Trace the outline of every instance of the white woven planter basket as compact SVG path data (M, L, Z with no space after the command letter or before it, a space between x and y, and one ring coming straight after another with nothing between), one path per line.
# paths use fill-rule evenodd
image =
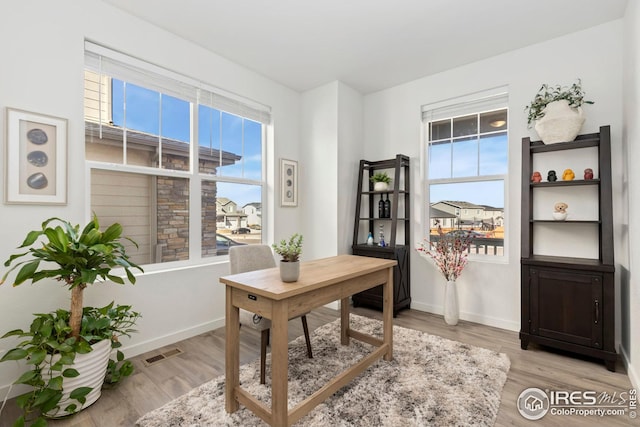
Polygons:
M549 144L573 141L579 133L585 120L584 114L582 108L573 108L569 106L568 101L564 100L560 100L549 103L544 110L546 115L535 122L535 129L541 139L545 144Z

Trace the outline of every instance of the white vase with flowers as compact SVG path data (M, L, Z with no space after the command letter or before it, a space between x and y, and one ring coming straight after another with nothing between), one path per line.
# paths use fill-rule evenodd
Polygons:
M445 234L442 232L430 241L426 240L419 245L416 249L425 258L431 259L436 267L442 274L447 282L445 286L444 315L445 322L450 325L457 325L459 318L459 312L457 286L456 281L462 272L468 261L468 252L471 242L470 233L465 233L462 229Z

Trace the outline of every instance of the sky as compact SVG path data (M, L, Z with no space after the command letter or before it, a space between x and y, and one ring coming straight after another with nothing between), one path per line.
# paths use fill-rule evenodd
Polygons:
M474 138L463 139L457 142L445 141L431 145L429 149L429 179L456 179L464 181L464 179L476 179L481 176L507 175L507 133L503 133ZM430 203L435 203L443 200L464 201L476 204L504 208L504 183L501 179L489 181L479 181L433 184L429 185Z
M161 98L158 92L127 83L126 88L126 115L125 111L125 92L123 82L113 78L112 89L113 123L119 126L189 143L190 137L190 102L163 94ZM241 160L235 164L219 167L217 175L225 177L242 178L258 181L262 181L262 135L261 124L235 115L220 111L204 105L198 105L198 142L201 147L209 147L215 155L221 150L242 156ZM219 182L217 186L219 197L227 197L241 207L249 203L261 202L261 186Z

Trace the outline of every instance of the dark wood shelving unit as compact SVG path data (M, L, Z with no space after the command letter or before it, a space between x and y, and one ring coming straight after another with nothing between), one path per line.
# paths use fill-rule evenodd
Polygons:
M614 272L612 195L611 174L610 126L603 126L598 133L578 136L575 141L546 145L541 142L523 138L522 153L522 208L521 273L521 348L526 349L531 342L604 360L607 369L614 372L617 355L615 351ZM534 193L548 188L571 187L586 185L598 186L598 218L591 220L554 221L533 219ZM583 148L597 147L599 179L532 183L533 157L536 153L558 152ZM559 239L563 233L571 233L572 224L590 224L597 229L599 259L565 257L534 254L535 224L552 223Z
M398 264L394 269L394 296L393 313L395 317L400 309L409 308L411 303L410 286L409 252L410 246L410 190L409 157L401 154L392 159L377 161L360 160L352 251L354 255L366 256L396 260ZM357 294L352 297L354 306L367 306L382 310L382 285ZM388 191L374 191L369 178L378 171L392 171L392 184ZM377 238L377 228L381 224L388 225L390 233L387 239L388 246L366 245L368 232ZM388 197L392 204L389 218L380 218L375 215L374 203L377 195ZM404 238L398 239L399 227L402 231Z

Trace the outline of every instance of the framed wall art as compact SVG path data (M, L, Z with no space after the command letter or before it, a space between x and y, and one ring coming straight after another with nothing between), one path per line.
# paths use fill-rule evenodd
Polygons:
M6 185L5 198L5 203L44 204L67 204L67 120L59 118L15 109L6 108L6 163L5 168L6 174L5 181Z
M297 180L298 172L298 162L291 160L281 159L281 206L294 207L298 205L298 184Z

